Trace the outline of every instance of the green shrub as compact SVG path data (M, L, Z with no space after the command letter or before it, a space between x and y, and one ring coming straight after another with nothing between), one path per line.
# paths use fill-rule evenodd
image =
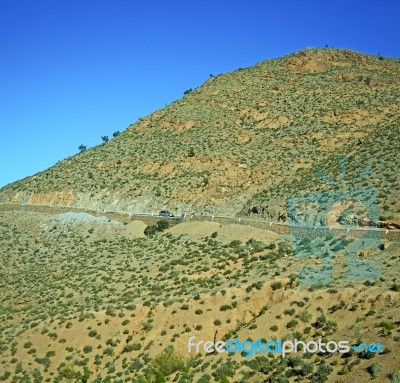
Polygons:
M389 379L390 383L396 383L400 382L400 375L399 371L395 371L393 372L389 375Z
M126 352L137 351L141 349L141 344L139 343L135 343L126 345L125 346L123 351Z
M297 316L302 322L307 323L311 320L312 316L308 311L304 311L300 312Z
M161 220L157 222L156 225L150 225L145 228L144 233L146 236L150 236L154 235L158 232L161 232L165 230L170 226L168 221L166 220Z
M230 242L228 246L232 248L234 248L240 246L242 242L239 240L234 240Z
M344 366L339 370L338 375L347 375L350 371L348 366Z
M283 285L282 282L278 281L274 281L276 282L273 282L271 286L273 290L277 290L281 288L282 288Z
M321 383L326 382L330 373L331 373L333 369L323 361L318 365L318 368L316 372L312 376L311 382L314 383Z
M369 368L368 370L370 373L373 379L374 379L378 378L381 374L383 370L383 366L381 364L377 363L373 363Z
M239 364L235 361L229 359L224 363L219 365L212 374L217 381L222 381L220 380L223 379L234 376L236 370L239 366ZM226 382L226 380L222 380L224 382Z
M379 325L379 327L384 328L386 330L390 331L395 329L396 327L395 325L391 323L386 321L382 321Z
M88 335L91 337L95 337L98 333L96 330L92 329L93 330L90 330Z
M115 365L114 363L110 361L111 362L107 362L106 364L107 370L108 368L108 373L112 373L115 372Z
M76 377L76 373L72 365L67 365L61 370L60 374L62 378L69 379L67 380L73 379Z
M144 233L147 236L151 236L157 233L158 229L157 231L157 226L155 225L150 225L145 228Z
M160 232L165 230L169 228L170 225L168 221L166 220L161 220L157 222L157 228L159 232L160 230Z
M294 312L295 314L295 309L291 308L292 309L285 309L284 312L285 315L293 316Z
M298 323L298 321L293 319L294 320L289 321L286 326L287 328L291 328L295 327Z
M207 374L204 374L206 375L201 376L199 380L198 379L197 383L210 383L211 381L211 376Z
M170 375L178 371L183 372L186 366L184 359L179 355L178 355L173 351L168 350L163 352L154 358L152 362L153 367L157 370L162 374L166 376Z
M93 349L94 348L90 345L86 345L85 347L84 345L83 351L85 354L90 353Z
M224 304L220 306L220 311L226 311L232 309L232 306L228 304Z
M400 284L395 284L397 283L393 284L391 287L391 290L396 292L400 292Z

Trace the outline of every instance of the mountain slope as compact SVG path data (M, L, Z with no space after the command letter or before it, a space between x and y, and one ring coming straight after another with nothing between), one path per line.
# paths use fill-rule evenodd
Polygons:
M216 214L261 214L275 220L283 213L285 197L298 193L315 190L323 190L328 186L314 175L316 168L322 168L332 179L338 176L338 156L349 156L347 178L354 178L368 165L372 165L373 175L355 186L371 186L377 188L381 213L384 219L400 221L398 195L400 183L398 154L400 150L400 60L362 54L346 50L328 49L306 49L281 58L264 61L252 67L212 77L201 86L177 101L129 126L122 134L106 143L64 160L45 171L0 189L0 202L58 204L136 212L156 210L166 207L175 212L208 212Z
M337 251L334 257L334 283L326 286L299 284L297 275L305 266L317 265L322 242L336 247L352 240L347 238L313 239L304 244L314 252L313 257L300 258L292 254L290 243L265 230L265 242L253 239L246 240L247 227L233 233L235 240L226 237L228 227L217 224L197 222L195 226L217 231L211 235L197 232L193 236L184 224L151 236L130 238L122 224L84 219L71 221L65 215L20 211L0 212L0 322L0 381L15 383L38 382L128 382L141 383L168 382L207 383L310 382L314 383L367 382L375 375L377 382L396 382L399 375L398 355L400 350L400 286L398 276L400 261L400 244L385 242L385 251L375 248L365 250L362 259L379 267L382 273L378 280L349 280L346 251ZM306 342L348 341L350 345L382 343L385 353L358 352L306 353L300 350L286 355L256 351L253 356L245 352L208 354L203 350L187 352L190 337L196 337L194 342L218 340L298 340Z

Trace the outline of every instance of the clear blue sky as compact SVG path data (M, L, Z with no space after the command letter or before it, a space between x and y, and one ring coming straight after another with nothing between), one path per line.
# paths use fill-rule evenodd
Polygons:
M332 46L387 56L400 57L400 34L399 30L400 2L396 1L273 1L173 1L97 0L0 0L0 122L1 136L0 167L0 186L43 170L60 160L77 152L80 144L91 146L100 144L102 134L111 136L114 131L124 129L139 118L181 97L184 90L198 86L208 78L210 73L216 74L252 65L264 59L281 56L306 47Z

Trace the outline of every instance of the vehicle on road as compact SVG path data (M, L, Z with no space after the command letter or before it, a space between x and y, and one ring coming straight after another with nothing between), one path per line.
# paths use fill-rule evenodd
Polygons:
M167 210L162 210L159 212L159 216L167 217L170 218L174 217L174 214Z

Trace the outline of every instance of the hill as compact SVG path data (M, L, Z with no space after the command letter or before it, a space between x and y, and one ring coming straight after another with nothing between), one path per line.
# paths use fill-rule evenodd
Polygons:
M276 220L282 214L286 197L294 194L327 189L328 185L315 176L315 171L320 168L334 180L339 175L338 156L348 156L346 180L354 180L368 165L372 167L372 176L357 183L355 187L374 187L377 191L382 219L399 223L398 193L399 189L398 154L400 150L399 130L400 106L400 60L337 49L306 49L281 58L264 61L252 67L214 76L179 100L131 125L115 139L64 160L45 171L0 189L0 202L44 204L59 204L84 207L92 209L143 212L168 208L176 213L187 212L233 215L257 214Z
M263 61L252 67L212 77L199 88L186 92L183 98L129 126L125 131L108 142L67 158L45 171L1 188L0 192L0 381L15 383L65 382L150 383L289 383L398 382L400 342L400 248L398 227L399 222L400 60L335 49L308 49L277 59ZM136 214L164 209L190 216L172 219ZM230 343L230 351L218 352L217 341ZM208 353L204 342L216 347ZM296 202L304 209L292 210ZM217 214L236 218L212 217Z
M313 382L364 382L376 376L379 382L395 382L398 377L400 290L398 275L400 264L400 244L384 242L385 251L375 247L365 251L362 260L380 267L381 277L375 280L349 280L347 256L342 245L334 257L334 280L332 284L307 286L298 282L299 270L319 263L321 239L308 240L307 245L314 255L303 259L293 256L290 240L264 230L232 227L205 222L178 225L161 233L144 237L141 222L132 222L127 225L79 213L65 213L54 215L47 213L17 211L0 213L0 254L1 258L0 303L0 380L8 382L118 382L131 381L136 383L172 381L200 383L211 382ZM256 352L247 358L248 352L207 354L203 349L187 351L190 337L194 342L240 340L325 342L347 341L349 345L381 343L384 353L362 352L332 353L289 353L284 358L279 354ZM331 238L326 240L329 246L338 246L345 239Z

